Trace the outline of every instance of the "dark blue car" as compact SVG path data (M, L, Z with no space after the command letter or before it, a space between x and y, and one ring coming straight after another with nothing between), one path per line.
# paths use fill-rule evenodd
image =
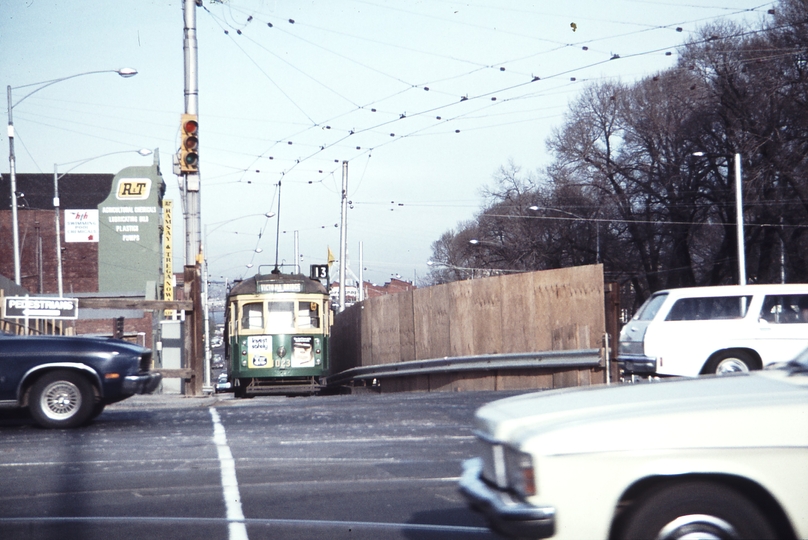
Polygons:
M160 383L161 374L150 372L151 350L118 339L91 337L45 336L18 336L0 332L0 407L20 408L27 407L35 421L47 428L72 428L83 424L100 415L106 405L120 401L134 394L152 393Z

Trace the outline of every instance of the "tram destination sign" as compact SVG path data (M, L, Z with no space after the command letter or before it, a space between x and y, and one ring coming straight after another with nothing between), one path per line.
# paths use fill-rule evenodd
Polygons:
M4 317L9 318L33 318L56 319L78 319L78 298L52 297L5 297L3 306L4 310Z

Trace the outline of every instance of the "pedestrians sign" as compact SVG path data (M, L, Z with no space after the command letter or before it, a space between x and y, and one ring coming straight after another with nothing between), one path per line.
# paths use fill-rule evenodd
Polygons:
M55 319L78 319L78 298L50 297L27 297L4 297L4 318L32 318Z

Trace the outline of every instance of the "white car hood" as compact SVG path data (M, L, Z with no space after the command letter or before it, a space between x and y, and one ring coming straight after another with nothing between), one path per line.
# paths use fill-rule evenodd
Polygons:
M808 375L789 375L784 371L774 370L734 376L676 379L653 383L552 391L519 396L494 402L481 407L476 414L477 430L486 437L505 442L524 451L550 455L615 451L713 447L718 448L783 446L808 447Z

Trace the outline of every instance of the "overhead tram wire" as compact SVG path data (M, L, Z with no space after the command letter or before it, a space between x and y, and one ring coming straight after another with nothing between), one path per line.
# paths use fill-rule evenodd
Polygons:
M284 177L300 164L312 158L327 149L331 149L355 134L369 132L412 116L419 116L457 105L456 101L405 116L401 116L372 126L353 131L331 143L320 146L319 150L307 156L297 159L292 167L280 173ZM676 46L661 48L650 51L630 54L623 56L617 56L597 62L544 77L540 80L545 80L603 64L619 59L636 57L659 52L670 48L681 47L681 44ZM489 96L526 85L539 80L536 76L530 81L488 92L460 100L461 102ZM404 135L398 138L375 145L362 152L360 155L371 152L373 149L408 136ZM314 124L311 128L304 129L299 134L305 133L319 125L312 120ZM415 132L422 131L427 128L421 128ZM339 116L352 113L349 111Z

